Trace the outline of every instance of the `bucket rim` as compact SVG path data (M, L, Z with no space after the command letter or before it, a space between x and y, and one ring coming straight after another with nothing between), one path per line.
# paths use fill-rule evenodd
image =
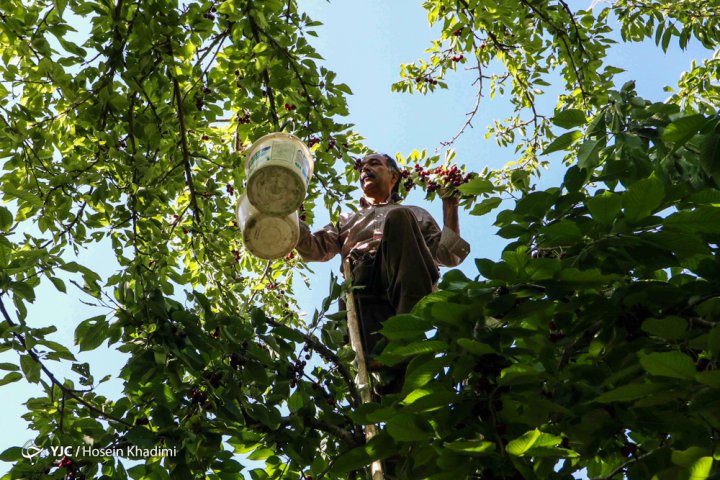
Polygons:
M270 139L277 137L284 137L297 143L301 146L301 148L306 154L309 163L308 172L308 184L314 173L314 159L310 149L300 138L293 134L286 132L271 132L254 141L246 151L244 161L246 172L248 167L250 158L255 152L261 143Z

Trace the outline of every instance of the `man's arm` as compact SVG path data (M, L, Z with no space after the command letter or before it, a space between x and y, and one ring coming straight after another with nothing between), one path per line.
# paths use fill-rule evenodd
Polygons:
M308 225L301 221L300 226L299 240L295 248L304 261L327 261L341 251L340 234L338 227L334 224L328 224L324 228L311 234Z
M443 219L444 227L448 228L460 236L459 219L458 208L459 200L456 196L452 195L447 197L442 198L443 210Z
M458 265L466 258L470 251L470 245L460 237L459 230L458 199L447 199L443 198L443 228L441 229L429 213L423 209L420 209L419 220L422 233L427 245L435 260L440 264L448 267L452 267Z

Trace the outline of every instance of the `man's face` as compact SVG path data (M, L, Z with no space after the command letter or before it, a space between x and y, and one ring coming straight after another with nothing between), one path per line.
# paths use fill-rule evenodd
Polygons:
M361 175L361 187L366 197L371 198L377 201L383 201L388 198L394 185L398 180L399 176L397 172L393 171L388 168L386 160L382 155L373 154L364 158L360 169Z

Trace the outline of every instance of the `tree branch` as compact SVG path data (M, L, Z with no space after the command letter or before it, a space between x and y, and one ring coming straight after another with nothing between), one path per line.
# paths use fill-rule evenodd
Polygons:
M335 353L319 341L317 338L310 334L306 334L295 329L294 330L299 334L303 336L304 340L319 354L328 361L336 365L342 377L348 385L351 398L351 407L357 407L362 403L360 397L359 392L350 372ZM279 327L292 328L272 318L268 318L267 322L275 327Z
M59 381L55 376L44 364L37 353L32 348L28 347L25 337L21 333L13 332L13 335L32 359L39 364L41 369L47 376L53 385L58 386L63 393L63 399L66 396L72 398L93 412L104 418L115 422L130 428L134 427L133 425L104 411L104 410L81 397L76 390L69 388ZM13 322L8 313L0 297L0 312L6 321L11 327L15 328L19 326L17 323Z
M174 95L177 103L178 117L180 126L182 154L183 162L185 170L186 182L188 186L190 194L190 201L193 211L193 217L198 224L200 222L199 209L192 175L190 154L187 142L187 132L186 128L183 101L178 79L174 76L172 78L174 90Z

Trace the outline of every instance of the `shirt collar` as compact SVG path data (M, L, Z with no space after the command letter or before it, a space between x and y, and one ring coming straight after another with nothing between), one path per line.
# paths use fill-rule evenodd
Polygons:
M378 203L374 203L364 196L360 198L359 203L361 208L365 209L370 207L390 204L394 204L398 202L398 200L395 194L391 192L391 195L384 201Z

